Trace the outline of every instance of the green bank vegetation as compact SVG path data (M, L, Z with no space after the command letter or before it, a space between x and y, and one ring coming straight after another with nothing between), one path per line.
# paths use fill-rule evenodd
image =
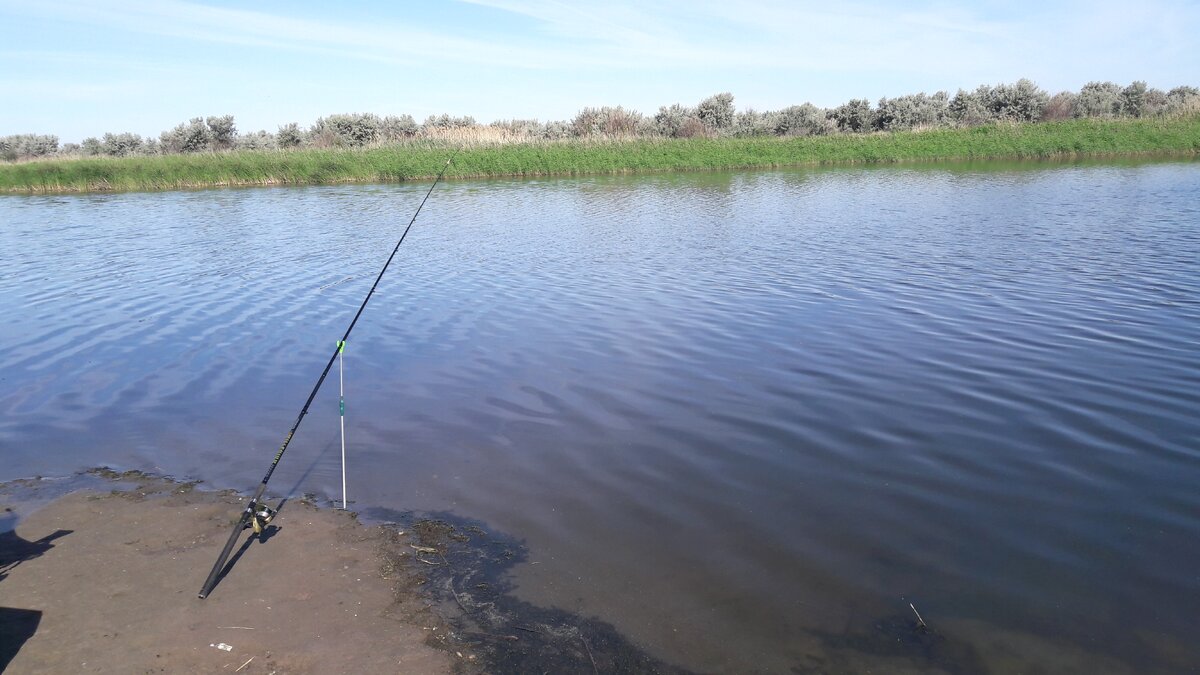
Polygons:
M471 117L430 116L420 125L409 115L381 117L371 113L340 114L319 118L307 129L294 122L280 126L275 134L264 130L239 134L233 115L197 117L161 133L157 139L132 133L111 133L60 146L57 135L22 134L0 137L0 160L13 161L38 158L187 154L191 153L312 148L378 147L422 140L450 140L480 144L596 139L794 136L816 136L979 126L999 122L1032 123L1072 119L1151 118L1177 117L1200 113L1200 88L1182 85L1165 92L1137 80L1124 88L1112 82L1090 82L1077 93L1064 91L1051 96L1027 78L1012 84L982 85L971 91L960 90L952 97L945 92L923 93L880 99L874 105L866 99L854 99L831 109L806 103L772 111L736 110L732 93L722 93L706 98L694 106L663 105L653 117L618 107L584 108L570 121L500 120L482 126Z
M190 188L194 187L401 181L434 177L451 151L457 152L449 177L538 176L953 160L1054 158L1141 155L1200 155L1200 114L1183 117L1144 119L1077 119L1036 124L996 123L968 128L814 136L587 139L497 144L463 142L455 139L417 140L378 147L352 148L304 148L286 151L251 151L43 160L0 165L0 191L33 193Z

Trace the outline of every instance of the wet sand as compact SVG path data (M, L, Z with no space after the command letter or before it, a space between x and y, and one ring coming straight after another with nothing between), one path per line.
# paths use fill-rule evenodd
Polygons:
M474 658L429 646L447 627L428 607L416 587L422 581L398 562L411 554L406 537L386 528L361 526L350 514L292 499L283 507L265 538L235 549L233 567L206 600L197 599L198 591L245 502L236 494L203 492L159 478L124 476L125 484L71 492L27 513L38 498L38 481L21 481L0 486L0 514L14 531L0 531L0 670L9 673L81 673L216 672L249 675L276 673L448 673L458 659L466 665Z
M450 513L417 513L370 509L367 517L383 525L366 526L349 513L289 498L262 537L243 536L222 579L205 601L196 596L246 501L234 492L202 492L194 485L134 472L118 474L101 468L63 479L29 479L0 484L0 670L9 673L237 672L249 675L278 673L375 673L592 672L685 673L643 652L605 622L558 609L535 606L514 597L509 571L529 556L522 542Z

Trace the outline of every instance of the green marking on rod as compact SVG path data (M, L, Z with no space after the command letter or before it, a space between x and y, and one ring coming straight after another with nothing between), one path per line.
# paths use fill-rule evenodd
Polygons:
M338 353L340 354L344 353L344 350L346 342L344 341L337 341Z
M344 416L345 408L344 399L340 399L339 402L339 410L340 416Z

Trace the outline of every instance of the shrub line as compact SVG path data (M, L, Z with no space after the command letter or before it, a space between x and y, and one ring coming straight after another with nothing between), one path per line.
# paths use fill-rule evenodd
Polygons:
M457 178L536 177L821 166L1001 160L1063 159L1160 156L1193 157L1200 153L1200 115L1170 119L1086 119L1033 124L1001 123L969 128L800 137L575 140L497 145L468 145L460 150L449 176ZM354 149L312 149L199 153L173 155L39 160L0 165L0 191L8 193L48 193L160 190L220 187L411 181L433 178L454 143L423 141Z

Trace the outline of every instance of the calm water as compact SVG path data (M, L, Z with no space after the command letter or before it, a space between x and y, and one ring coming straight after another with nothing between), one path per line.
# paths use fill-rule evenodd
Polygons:
M480 520L525 542L531 559L513 572L524 600L605 620L654 656L681 667L724 672L928 668L894 639L911 621L911 601L949 647L958 670L1178 671L1200 661L1200 162L1132 165L853 169L531 181L458 182L438 187L352 338L345 358L351 497L359 508L443 510ZM94 465L147 469L243 490L258 482L317 374L427 185L388 185L205 191L189 193L0 198L0 479L63 474ZM336 383L326 386L271 483L279 493L340 494Z

